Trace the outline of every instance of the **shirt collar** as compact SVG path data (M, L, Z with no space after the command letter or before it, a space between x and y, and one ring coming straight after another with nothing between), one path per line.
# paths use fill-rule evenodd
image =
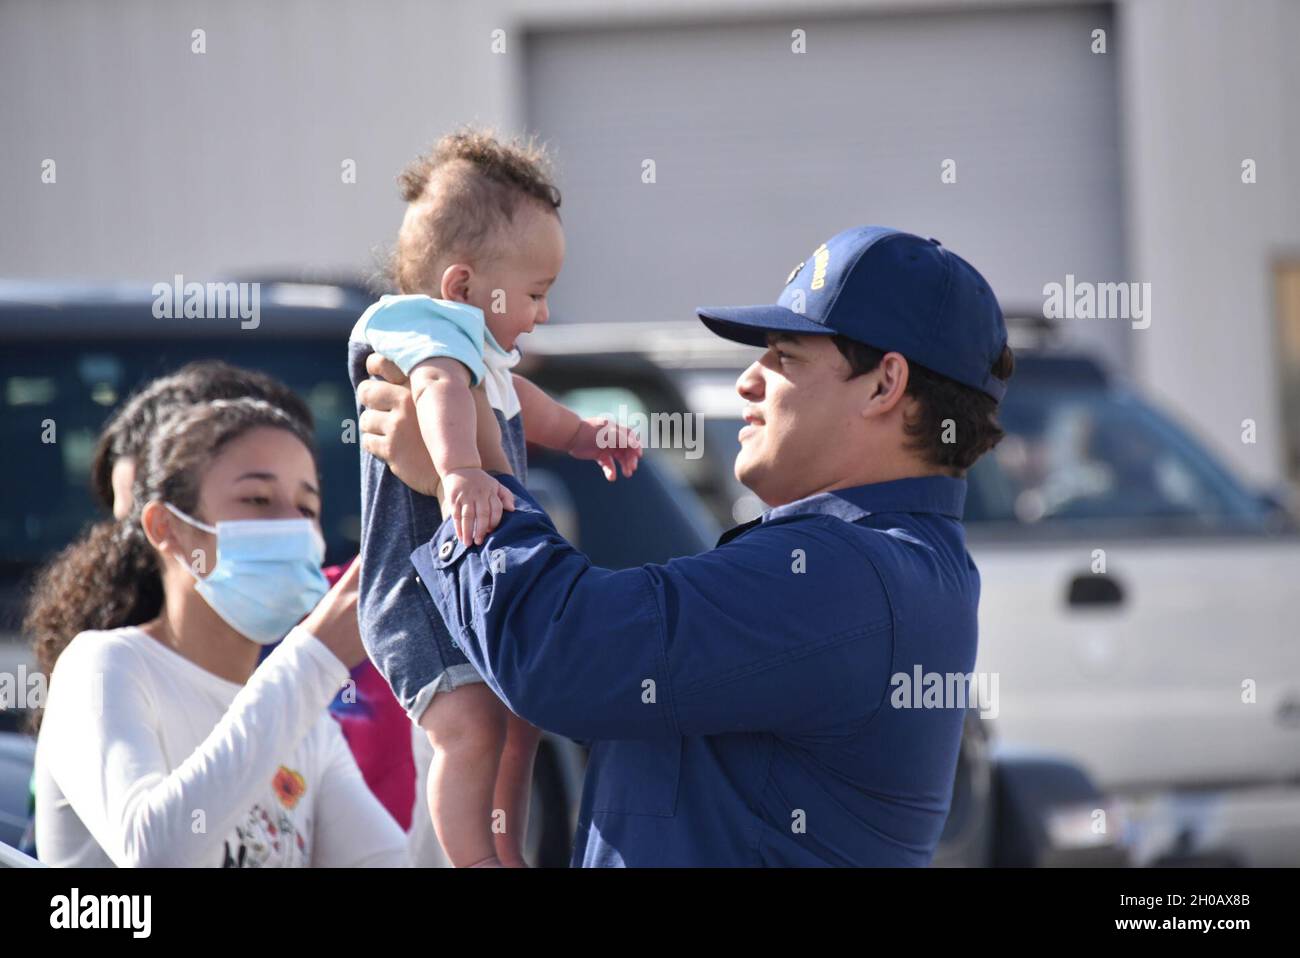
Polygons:
M873 513L935 513L958 519L962 517L967 487L966 480L943 476L923 476L843 488L811 496L767 510L762 517L764 521L800 514L830 514L851 521Z
M501 347L484 323L484 359L487 364L495 369L504 370L512 368L520 361L522 354L517 346L508 352Z
M852 522L874 513L933 513L961 520L967 489L967 481L942 475L908 478L844 488L816 494L768 510L759 518L727 531L719 541L719 546L760 523L798 515L830 515Z

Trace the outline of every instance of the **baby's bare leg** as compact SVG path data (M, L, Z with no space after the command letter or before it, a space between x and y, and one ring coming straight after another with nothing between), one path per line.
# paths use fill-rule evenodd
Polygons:
M505 744L508 710L485 684L475 683L435 695L419 721L435 751L429 773L427 797L435 833L454 868L497 862L493 830L494 807L494 789Z
M488 400L485 388L481 385L472 390L475 403L476 427L476 441L482 467L485 471L510 473L512 471L503 449L500 426Z
M541 732L525 720L507 711L506 743L502 752L494 796L496 808L504 811L505 832L494 832L495 845L498 857L504 866L528 867L523 855L523 846L526 839L534 762Z

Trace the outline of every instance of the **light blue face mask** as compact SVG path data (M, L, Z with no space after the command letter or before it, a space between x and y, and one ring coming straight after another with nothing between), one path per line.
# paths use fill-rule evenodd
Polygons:
M166 502L165 507L183 521L217 536L217 561L210 574L201 577L178 556L177 560L196 578L196 590L223 620L245 637L265 646L279 640L318 603L328 590L328 582L320 568L324 558L324 539L310 519L239 520L218 522L214 528L193 518Z

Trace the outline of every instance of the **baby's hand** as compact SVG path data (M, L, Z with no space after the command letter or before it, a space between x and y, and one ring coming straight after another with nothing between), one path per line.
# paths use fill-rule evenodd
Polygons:
M453 518L458 539L465 544L482 544L486 535L498 526L504 510L513 510L515 505L512 493L484 470L477 468L454 469L443 477L442 488L443 516Z
M603 416L582 420L569 454L575 458L596 461L601 467L607 480L613 482L617 477L615 462L621 469L625 478L630 477L635 471L643 452L638 436L634 431L621 424L614 424Z

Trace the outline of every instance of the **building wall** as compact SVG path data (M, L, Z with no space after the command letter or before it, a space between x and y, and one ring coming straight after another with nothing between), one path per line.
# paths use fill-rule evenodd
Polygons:
M733 21L739 33L763 22L856 16L868 32L914 15L974 17L1022 8L1028 17L1055 10L1108 9L1070 3L900 0L791 6L767 0L533 0L256 3L252 1L160 3L71 0L60 3L9 2L0 11L0 275L138 280L284 270L320 275L374 268L401 218L392 177L441 131L474 120L516 130L530 120L528 37L579 38L582 31L643 25L704 32ZM1118 0L1109 38L1117 81L1117 134L1086 109L1059 119L1071 131L1099 124L1100 159L1119 142L1119 182L1098 185L1098 203L1123 202L1111 257L1076 272L1113 270L1153 286L1152 326L1131 331L1080 321L1071 331L1107 352L1257 481L1281 479L1282 421L1278 399L1271 266L1278 256L1300 250L1300 188L1286 170L1300 155L1300 71L1289 47L1300 32L1300 5L1286 0ZM1033 293L1005 239L986 252L977 209L931 233L990 266L991 279ZM792 251L776 230L744 241L760 262L753 295L771 287L773 264L792 265L808 242L803 233ZM916 66L916 81L960 87L971 75L942 54ZM1248 155L1258 161L1259 183L1240 184L1240 160ZM207 53L191 53L191 30L206 30ZM1242 444L1240 423L1256 420L1258 443ZM493 29L506 30L507 54L490 52ZM1025 211L1011 206L1000 227L1007 236ZM1084 170L1094 157L1060 157L1064 169ZM57 162L57 183L41 183L41 162ZM341 163L355 160L357 183L342 183ZM1040 253L1044 238L1030 230L1025 245ZM717 300L735 299L728 274ZM940 217L930 195L918 207ZM989 118L1014 127L1013 115ZM727 148L704 138L701 149ZM891 198L905 207L906 190Z
M1112 28L1109 6L1083 5L1012 10L982 9L792 17L543 30L529 35L526 96L528 121L553 143L570 188L564 205L570 260L553 300L557 316L638 320L688 319L697 305L771 301L792 269L833 232L863 223L883 223L937 238L980 268L1008 310L1041 312L1042 286L1073 273L1092 280L1120 275L1124 264L1116 58L1089 52L1091 30ZM1128 338L1120 323L1077 323L1066 331L1105 351L1120 368L1128 366ZM803 30L806 53L791 52L793 27ZM950 183L941 176L945 161L952 161Z
M1152 326L1134 337L1137 375L1142 384L1197 428L1197 432L1257 482L1276 483L1283 474L1283 435L1272 268L1277 257L1300 248L1300 185L1293 174L1300 157L1300 73L1294 47L1300 34L1300 4L1279 0L1222 3L1215 0L1135 0L1120 6L1119 29L1122 36L1130 272L1153 286ZM1247 157L1257 161L1257 183L1241 183L1241 162ZM1242 420L1256 421L1257 443L1242 443Z

